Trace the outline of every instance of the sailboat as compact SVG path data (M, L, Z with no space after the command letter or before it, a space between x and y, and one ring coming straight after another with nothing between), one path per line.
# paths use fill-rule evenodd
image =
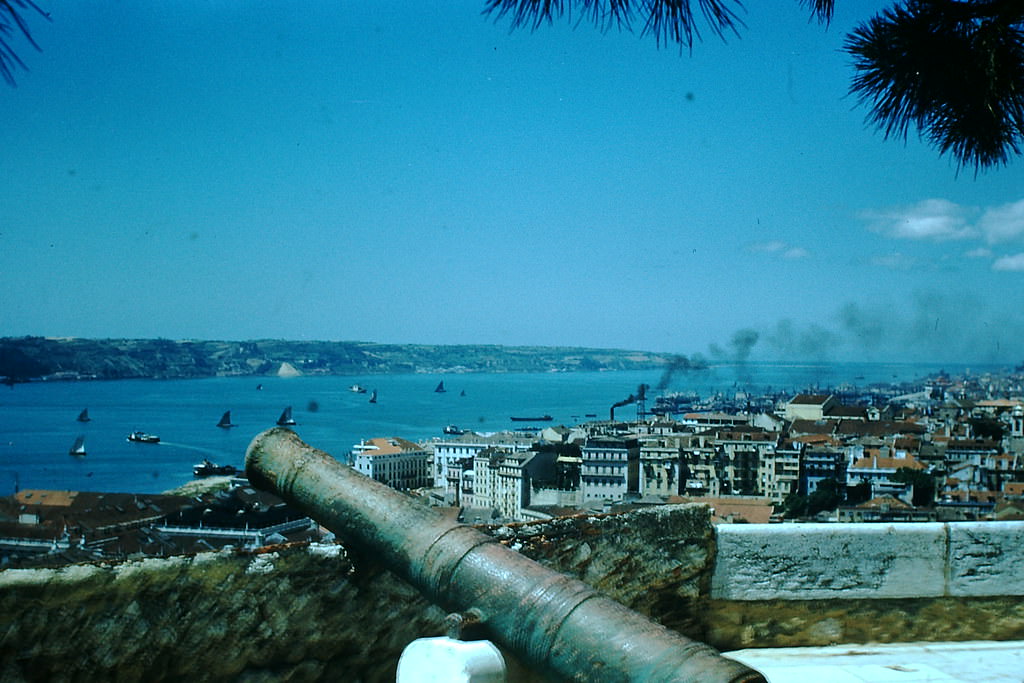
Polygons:
M217 424L217 427L228 429L237 425L231 423L231 417L230 410L227 410L222 416Z
M373 389L369 401L371 403L377 403L377 389Z
M435 393L445 393L446 391L443 380L436 386L435 391L434 389Z
M91 419L88 413L88 409L86 408L81 411L77 418L77 421L82 422L89 422Z
M75 441L73 445L69 451L69 455L76 456L86 456L85 440L84 436L78 436Z
M292 406L286 407L277 421L277 424L281 426L293 426L297 424L292 415Z

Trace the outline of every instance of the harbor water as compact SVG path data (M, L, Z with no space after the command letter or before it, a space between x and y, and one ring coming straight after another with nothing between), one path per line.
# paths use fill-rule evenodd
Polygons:
M0 389L0 496L31 488L152 493L169 490L192 480L192 466L205 459L242 468L247 443L258 433L273 426L283 410L291 405L298 434L307 442L340 458L362 439L392 435L418 441L440 436L446 424L488 433L524 425L510 421L511 416L552 415L551 424L571 425L591 419L607 419L610 406L635 392L640 383L656 387L668 380L663 390L649 389L648 400L663 392L695 392L704 397L715 393L822 390L845 384L862 385L911 381L943 369L956 374L966 368L921 364L842 364L746 363L666 376L660 371L500 374L421 374L332 377L239 377L181 380L151 380L36 382ZM161 437L158 444L129 442L126 437L136 429ZM68 452L78 436L84 436L86 456L72 456ZM216 427L221 415L229 409L235 428ZM635 408L623 408L615 414L623 419L635 417ZM87 408L91 421L79 422L76 418ZM367 389L367 394L350 391L354 383ZM377 390L377 402L370 403L371 391ZM974 372L1002 369L977 367ZM446 392L434 390L443 381Z

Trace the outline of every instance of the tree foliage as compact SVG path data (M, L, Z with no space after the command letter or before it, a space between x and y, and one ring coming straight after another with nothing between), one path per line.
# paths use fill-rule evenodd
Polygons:
M10 85L15 85L14 70L19 68L23 69L27 68L15 51L13 43L19 35L33 47L39 49L30 32L26 21L23 15L27 11L33 11L47 18L49 16L30 0L0 0L0 76Z
M857 26L847 37L843 49L853 57L854 74L850 90L868 110L867 121L888 136L906 139L911 126L942 155L949 154L959 167L973 166L976 171L1005 164L1024 147L1024 2L1020 0L903 0ZM701 24L721 38L728 33L739 35L743 5L739 0L486 0L484 12L498 19L509 17L513 28L536 28L576 12L579 21L588 20L602 30L641 27L641 35L652 35L659 46L671 43L690 49L701 36ZM827 24L833 16L835 0L799 0L815 20Z
M916 507L931 506L935 500L936 488L935 477L923 471L910 468L899 468L891 477L892 481L914 486L911 503Z
M911 124L942 154L949 154L960 164L978 169L1006 164L1011 155L1020 155L1024 133L1024 3L1001 1L958 2L951 0L911 0L881 13L858 27L847 38L845 48L854 58L855 74L851 91L872 108L867 118L887 135L905 138Z
M820 480L814 491L807 495L802 495L794 492L788 495L783 504L783 515L788 518L810 517L824 511L833 511L844 501L845 492L839 482L832 478L827 478Z
M970 418L968 421L976 438L982 438L994 441L1001 441L1005 432L1004 425L998 419L985 417Z

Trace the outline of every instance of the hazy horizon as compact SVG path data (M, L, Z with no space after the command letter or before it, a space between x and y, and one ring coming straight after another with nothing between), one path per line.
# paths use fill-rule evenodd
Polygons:
M681 374L701 370L701 363L711 367L741 366L747 363L809 365L841 364L846 365L940 365L946 363L954 367L975 365L996 366L1018 366L1024 363L1024 359L992 360L977 358L881 358L786 356L760 356L734 347L731 352L721 348L711 348L710 355L700 352L684 354L673 351L632 347L600 347L575 344L550 345L538 344L503 344L464 342L445 344L434 344L422 342L383 342L366 339L303 339L271 337L240 339L185 337L180 338L105 336L90 337L36 334L5 336L0 339L40 338L49 340L128 341L149 341L164 340L179 343L247 343L270 342L304 344L357 344L390 346L493 347L582 350L587 351L649 354L664 358L665 366L682 366Z

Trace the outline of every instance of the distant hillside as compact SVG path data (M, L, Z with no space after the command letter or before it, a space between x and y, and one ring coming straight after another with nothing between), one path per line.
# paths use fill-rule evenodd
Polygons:
M364 342L337 342L262 340L244 342L150 339L96 339L25 337L0 339L0 376L6 383L43 379L197 378L219 376L254 376L275 375L286 363L303 374L324 375L459 372L517 372L627 370L661 367L669 360L665 355L636 351L566 347L524 347L489 345L399 345Z

